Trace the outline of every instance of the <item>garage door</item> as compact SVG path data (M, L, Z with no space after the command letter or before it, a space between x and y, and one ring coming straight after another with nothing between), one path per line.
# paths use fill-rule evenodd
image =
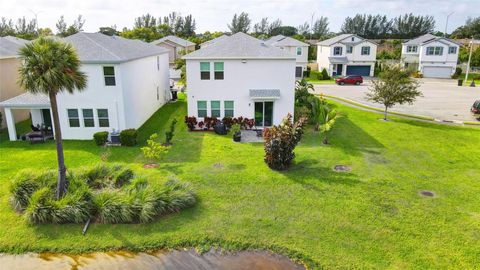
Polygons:
M450 78L452 69L449 67L424 67L423 70L423 76L427 78Z
M347 75L355 75L366 76L370 76L370 70L371 66L347 66L346 76Z

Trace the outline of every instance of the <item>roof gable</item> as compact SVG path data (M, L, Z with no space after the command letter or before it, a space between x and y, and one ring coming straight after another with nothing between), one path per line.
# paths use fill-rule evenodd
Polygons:
M402 43L405 45L424 45L430 43L434 41L443 41L442 43L446 44L447 45L451 44L460 45L460 44L450 39L443 37L439 37L429 33L418 37L414 39L408 40L409 41Z
M168 41L184 47L193 46L196 44L192 42L173 35L170 35L154 41L153 41L150 43L157 44Z
M282 35L277 35L265 41L265 43L271 45L279 47L305 47L310 45L308 44L300 41L296 39L290 37L286 37Z

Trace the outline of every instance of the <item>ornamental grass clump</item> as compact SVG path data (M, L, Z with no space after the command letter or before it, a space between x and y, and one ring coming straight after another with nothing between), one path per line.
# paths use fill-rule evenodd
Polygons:
M265 129L263 135L265 141L264 143L265 155L264 160L271 169L278 170L284 170L288 168L292 162L295 156L294 149L301 139L303 132L303 126L306 118L300 118L297 122L293 123L291 114L288 114L283 120L280 125Z

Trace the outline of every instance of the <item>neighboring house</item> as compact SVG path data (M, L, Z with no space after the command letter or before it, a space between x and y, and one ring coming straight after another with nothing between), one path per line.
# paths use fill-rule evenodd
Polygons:
M229 37L223 38L183 57L186 61L188 93L188 115L197 117L200 121L206 116L219 118L240 116L255 119L257 128L279 124L288 113L293 114L294 110L295 66L296 56L244 33L237 33Z
M20 66L20 62L18 59L18 50L25 45L29 41L10 36L0 37L0 102L11 98L25 92L18 83L18 69ZM25 120L29 118L29 110L17 110L14 115L16 122ZM1 128L6 127L5 114L3 108L0 108L0 112L2 115Z
M325 68L330 76L356 75L367 76L373 76L376 59L377 44L354 34L343 34L317 43L317 58L318 68L320 71Z
M266 43L284 50L288 52L296 57L296 61L295 76L299 78L303 77L303 72L307 70L308 58L308 50L309 44L300 41L296 39L290 37L286 37L281 35L274 36L264 42Z
M93 134L100 131L119 131L129 128L138 128L169 99L168 53L166 49L138 40L131 40L116 36L109 36L98 33L87 33L81 32L60 40L70 43L76 50L82 63L81 70L87 75L87 86L83 91L72 94L63 92L57 95L58 108L63 139L92 139ZM14 119L11 112L17 109L27 109L31 111L33 125L52 126L52 120L49 99L46 95L26 93L0 103L0 107L5 107L10 140L16 140L15 128L12 124Z
M168 50L169 52L169 60L170 64L173 64L177 59L181 58L181 52L183 51L187 53L195 50L195 43L172 35L170 35L159 39L151 42L151 43L164 48Z
M453 74L457 65L459 49L459 43L443 37L438 37L431 34L427 34L408 41L402 44L402 54L401 61L404 67L419 71L425 78L450 78Z
M216 42L221 40L225 38L226 38L230 37L228 36L224 34L225 35L222 35L218 37L205 42L200 44L200 48L203 48Z

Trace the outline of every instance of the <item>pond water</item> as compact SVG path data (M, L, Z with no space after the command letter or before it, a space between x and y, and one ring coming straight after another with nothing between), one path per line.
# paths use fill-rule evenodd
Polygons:
M181 251L159 251L146 253L144 252L137 253L117 251L113 252L95 253L76 255L71 255L44 253L40 254L34 253L30 253L18 255L4 254L0 254L0 268L11 270L15 269L30 270L78 270L83 269L114 270L133 270L137 269L148 270L157 269L167 270L214 269L251 270L255 269L264 270L293 270L306 269L302 266L293 262L286 257L263 251L245 251L234 253L229 253L223 254L217 251L211 251L204 254L199 254L193 250L183 250Z

